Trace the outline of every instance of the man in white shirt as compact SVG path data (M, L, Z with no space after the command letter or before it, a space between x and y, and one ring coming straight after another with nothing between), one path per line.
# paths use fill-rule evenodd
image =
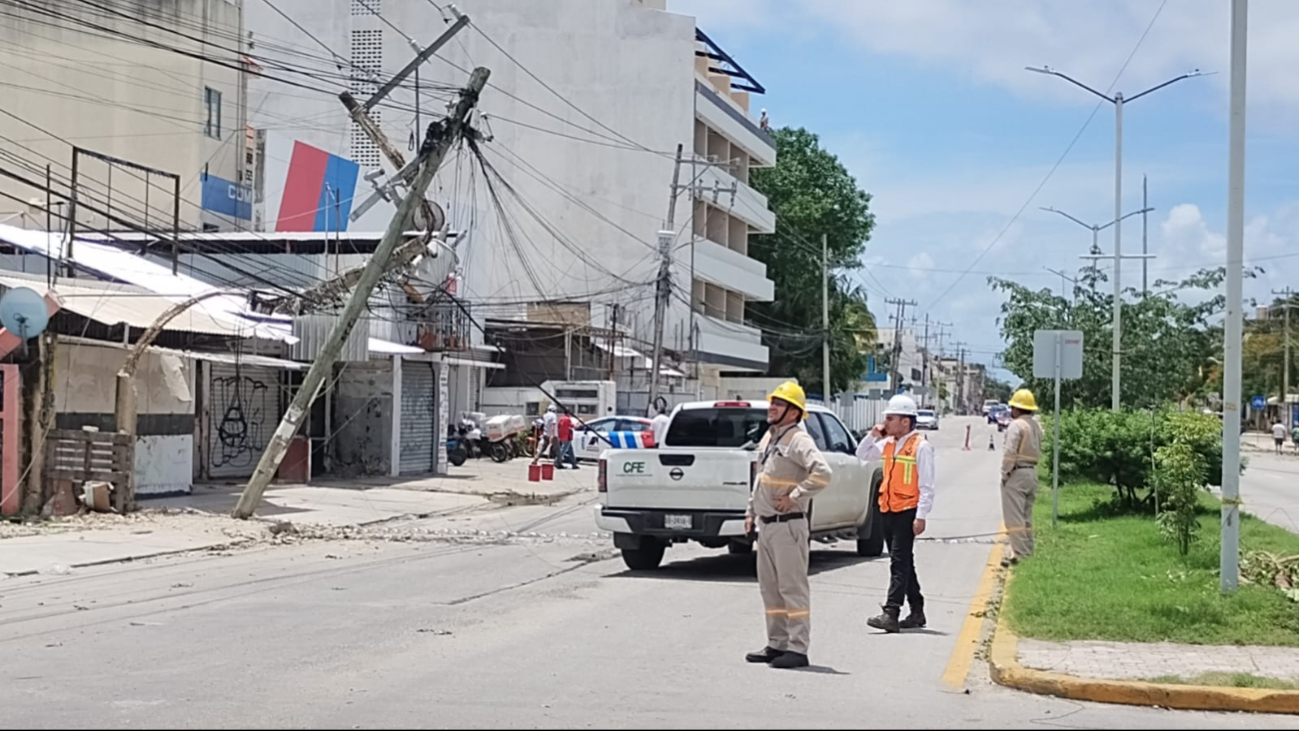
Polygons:
M651 421L651 430L653 434L655 448L662 447L668 430L670 419L667 413L668 407L665 405L656 409L656 414Z
M916 431L917 406L910 396L900 393L891 399L885 411L885 422L874 427L858 446L856 454L863 463L882 458L884 474L878 498L883 535L889 551L891 574L888 596L881 615L868 619L868 625L889 633L925 627L924 601L914 564L914 542L925 530L934 499L935 461L933 446ZM909 617L899 620L904 599L910 608Z
M1287 430L1284 424L1279 420L1273 425L1272 430L1277 454L1282 454Z

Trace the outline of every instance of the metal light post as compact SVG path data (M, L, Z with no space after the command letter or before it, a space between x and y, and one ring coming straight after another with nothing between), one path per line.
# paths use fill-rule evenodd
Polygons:
M1110 96L1080 82L1067 75L1045 66L1041 68L1025 67L1030 71L1059 77L1113 104L1116 110L1115 153L1115 221L1122 220L1122 126L1124 105L1181 80L1201 75L1197 69L1150 88L1127 99L1120 91ZM1121 227L1116 225L1114 240L1115 273L1114 282L1113 339L1112 409L1117 410L1121 408L1121 301L1122 291L1121 278L1122 250Z
M1220 589L1223 594L1237 591L1239 576L1240 498L1240 404L1242 393L1244 188L1245 176L1246 55L1248 6L1247 0L1232 0L1230 43L1231 51L1228 213L1225 293L1226 297L1226 312L1224 324L1223 441L1220 576Z

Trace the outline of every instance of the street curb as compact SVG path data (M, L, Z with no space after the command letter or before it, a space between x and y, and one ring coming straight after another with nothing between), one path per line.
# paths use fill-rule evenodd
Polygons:
M1280 714L1299 714L1299 691L1161 684L1147 682L1086 678L1026 668L1018 663L1018 638L1008 627L1004 612L999 612L991 649L990 666L992 679L999 685L1036 694L1054 696L1083 701L1184 710L1246 712ZM1003 602L1010 583L1008 576L1003 592Z

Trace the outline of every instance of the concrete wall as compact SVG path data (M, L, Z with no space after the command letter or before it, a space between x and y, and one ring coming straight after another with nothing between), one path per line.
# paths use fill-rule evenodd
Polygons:
M694 19L653 9L660 5L598 0L464 0L456 5L522 64L562 96L554 96L472 29L465 30L421 70L421 83L462 86L468 75L450 66L491 68L491 84L479 103L495 140L486 144L488 159L519 194L565 237L559 242L497 186L510 209L522 256L501 232L481 173L469 176L470 157L447 166L432 187L434 199L448 209L452 227L478 226L461 246L465 276L462 293L467 299L588 298L601 291L605 300L623 299L643 316L623 319L637 324L636 336L648 340L652 298L632 284L651 281L656 273L655 238L665 216L676 145L694 146ZM275 221L294 139L361 162L364 174L371 169L338 100L283 93L283 86L255 81L249 91L255 126L268 127L265 189L267 222ZM285 0L275 4L345 58L351 58L353 32L374 31L382 38L382 69L391 73L414 55L406 41L363 9L352 16L353 3ZM427 0L382 0L382 16L426 45L447 27ZM255 37L311 42L262 2L247 8L246 24ZM380 126L405 151L414 125L411 111L381 107ZM392 213L392 206L380 203L350 229L381 230ZM423 123L443 111L447 93L425 91ZM686 319L687 304L675 300L666 330L673 347L679 323ZM689 282L689 247L680 248L677 256L676 281ZM566 99L634 142L624 141L573 110ZM687 192L678 203L677 229L686 223L692 206ZM406 108L414 103L414 93L405 87L394 92L392 103Z
M232 181L239 177L245 131L240 72L125 38L116 38L73 21L57 18L12 4L0 26L0 66L5 69L4 107L31 124L0 115L0 135L22 143L5 147L41 170L53 158L54 188L66 192L72 152L68 144L49 136L54 134L84 148L181 175L183 226L193 229L213 217L199 213L202 185L198 178L206 166L212 174ZM108 27L125 34L239 64L235 47L241 34L242 0L114 0L109 7L130 17L122 18L82 2L54 0L35 4L81 21ZM145 224L144 182L137 174L118 167L112 173L112 210L139 225ZM101 209L108 206L108 164L97 160L82 161L80 195ZM154 227L172 220L171 180L154 178L147 218ZM207 86L222 93L220 137L205 135ZM39 190L5 179L0 189L26 200L45 196ZM210 41L205 45L143 24L143 20ZM78 220L81 225L102 227L105 220L83 211ZM46 216L42 213L15 224L43 229ZM0 204L0 212L15 212L22 206L7 200Z
M386 475L391 472L391 445L394 438L393 428L394 398L392 362L386 360L363 363L348 363L340 372L333 396L335 461L339 473Z
M135 477L137 495L153 495L189 492L192 486L194 451L195 415L194 404L195 362L173 356L150 353L145 355L137 369L137 442L135 454ZM74 429L89 425L105 430L116 430L114 391L116 374L125 360L127 350L78 344L60 344L56 354L54 384L56 424L59 428Z

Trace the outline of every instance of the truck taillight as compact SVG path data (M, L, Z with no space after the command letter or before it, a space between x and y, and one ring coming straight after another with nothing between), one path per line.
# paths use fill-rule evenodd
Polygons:
M714 403L714 406L718 408L748 408L752 405L748 402L738 401L720 401Z
M608 493L607 476L607 460L600 459L598 463L598 493Z
M645 431L640 433L641 437L642 447L647 449L651 449L657 446L655 442L653 431Z

